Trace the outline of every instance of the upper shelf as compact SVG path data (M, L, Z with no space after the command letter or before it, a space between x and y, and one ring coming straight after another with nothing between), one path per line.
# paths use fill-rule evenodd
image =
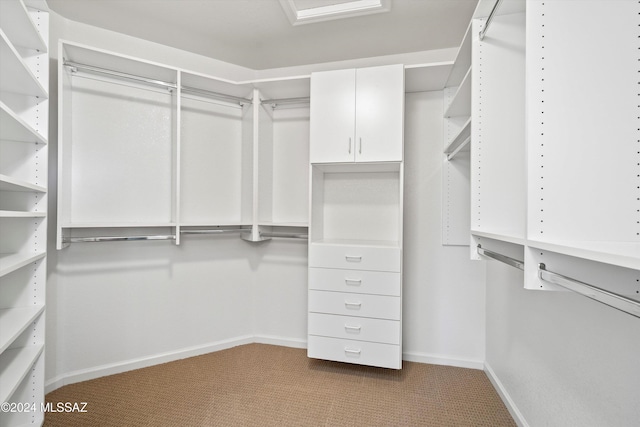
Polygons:
M7 254L0 254L0 277L6 275L42 258L44 258L46 254L44 251L39 253L33 253L25 254L21 253Z
M47 53L47 46L44 40L30 16L24 4L20 1L0 1L0 26L14 46L37 50L44 53Z
M37 185L21 180L13 178L12 177L0 174L0 191L32 192L32 191L45 193L47 191L45 187Z
M432 91L438 91L443 89L453 66L453 62L443 62L439 63L412 65L405 66L405 93Z
M456 56L453 66L446 82L445 87L455 87L460 85L471 66L472 61L471 42L471 23L470 23L464 36Z
M444 115L445 117L464 116L466 117L471 115L471 68L469 68L466 73L451 102L447 108Z
M458 133L453 137L445 148L444 151L445 154L450 154L463 150L460 148L463 144L468 146L470 140L471 132L471 123L472 121L471 116L464 124Z
M566 241L548 242L537 240L529 240L527 245L540 249L589 260L632 269L640 270L640 243L630 242L609 242L587 241Z
M47 91L40 83L33 73L25 63L20 55L2 30L0 30L0 61L3 65L3 71L0 75L0 91L15 93L45 98L49 97Z

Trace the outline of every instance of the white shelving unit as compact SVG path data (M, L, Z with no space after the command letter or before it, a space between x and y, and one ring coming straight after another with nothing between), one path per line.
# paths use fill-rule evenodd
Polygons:
M0 413L0 425L9 427L20 425L42 424L45 415L40 411L44 396L44 323L46 272L47 199L48 83L48 34L49 20L46 3L37 1L8 0L0 2L0 235L0 323L0 402L17 402L29 404L36 411L19 413Z
M478 260L477 245L524 261L524 287L536 290L571 290L640 317L640 156L640 144L638 112L638 67L637 28L640 23L640 3L632 0L617 1L614 8L608 1L586 1L578 10L566 2L506 1L497 9L483 40L476 35L483 30L493 2L480 1L473 22L473 103L471 200L472 256ZM601 28L597 33L583 32L584 28ZM596 65L589 60L594 57L600 58Z
M467 245L469 229L469 187L471 132L472 125L471 112L471 77L472 73L471 62L471 26L466 31L443 90L444 100L444 125L443 188L442 243L446 245Z

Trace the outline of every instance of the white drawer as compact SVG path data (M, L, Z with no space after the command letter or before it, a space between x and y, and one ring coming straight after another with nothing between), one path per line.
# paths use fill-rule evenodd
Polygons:
M362 293L382 295L400 296L401 284L401 274L393 272L378 272L354 270L333 269L319 268L309 268L309 289L357 293Z
M309 267L316 267L378 271L401 272L401 252L400 248L386 247L354 246L319 244L311 244L309 252Z
M309 313L308 322L308 333L312 335L373 342L400 345L400 322L396 320L386 320L357 317L335 315L329 314Z
M331 338L309 335L308 338L308 357L313 358L330 360L358 364L382 367L396 369L402 369L401 347L397 345L386 344Z
M400 297L336 292L313 290L309 290L309 312L333 314L395 320L400 320L401 309L401 305Z

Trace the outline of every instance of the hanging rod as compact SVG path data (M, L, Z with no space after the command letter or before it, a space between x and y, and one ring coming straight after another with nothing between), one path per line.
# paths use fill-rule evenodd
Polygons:
M260 232L260 236L266 237L287 238L299 239L303 239L307 240L308 238L308 234L300 233L295 233L273 232Z
M93 73L101 74L118 77L163 87L175 89L178 86L174 83L168 82L135 75L117 71L107 69L84 64L64 60L64 66L68 68L73 72L78 70L82 70Z
M462 149L468 145L471 140L471 136L469 136L460 144L459 144L457 148L450 153L447 154L447 160L452 160Z
M203 229L199 230L195 229L191 230L187 230L181 229L180 232L182 234L216 234L249 232L252 230L248 229L236 228L234 229Z
M135 241L158 240L175 240L177 236L173 235L148 235L144 236L112 236L90 237L72 237L63 239L63 243L72 243L95 242L120 241Z
M498 8L502 1L503 0L496 0L496 1L487 19L484 27L479 33L479 38L482 42L488 29Z
M502 254L486 249L482 248L480 244L477 244L477 250L478 254L482 255L487 257L504 263L508 265L524 271L524 262Z
M247 98L239 97L234 96L212 91L201 89L199 89L183 85L180 89L184 92L195 94L227 101L233 101L237 103L241 106L252 103L252 100Z
M640 302L631 299L599 288L563 275L547 270L544 263L538 264L538 276L541 280L558 285L604 304L640 318Z
M261 104L271 104L272 108L276 108L278 105L291 104L307 104L311 101L309 97L296 97L298 98L293 98L271 99L261 99Z

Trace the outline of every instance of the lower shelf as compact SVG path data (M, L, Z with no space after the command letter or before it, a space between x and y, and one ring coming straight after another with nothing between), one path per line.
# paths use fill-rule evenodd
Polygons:
M308 357L312 358L387 368L396 369L402 369L402 359L401 346L396 345L332 338L310 335L308 337Z
M44 345L35 345L5 350L0 356L0 402L10 402L11 397L20 384L27 375L38 358L44 349Z

